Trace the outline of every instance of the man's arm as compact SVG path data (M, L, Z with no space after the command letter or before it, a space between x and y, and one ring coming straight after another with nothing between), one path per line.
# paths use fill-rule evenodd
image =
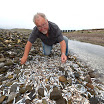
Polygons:
M66 44L64 40L60 42L61 50L61 57L62 63L66 62L67 58L65 54L66 52Z
M28 41L25 47L25 49L23 57L21 59L21 64L25 64L26 60L27 62L28 55L32 45L32 43Z

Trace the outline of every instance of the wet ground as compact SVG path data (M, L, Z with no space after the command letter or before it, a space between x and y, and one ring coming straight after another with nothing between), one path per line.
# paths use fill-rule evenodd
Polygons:
M69 50L78 55L76 56L78 57L84 61L85 62L91 67L95 70L102 74L104 73L104 47L102 46L92 44L88 43L81 42L77 41L69 40ZM101 81L104 81L104 78L100 78Z

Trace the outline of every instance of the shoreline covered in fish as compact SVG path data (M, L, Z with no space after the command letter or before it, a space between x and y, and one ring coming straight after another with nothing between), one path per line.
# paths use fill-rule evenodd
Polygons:
M30 51L28 59L25 65L20 65L20 58L22 57L24 50L25 45L29 34L23 33L19 33L16 31L0 30L0 82L0 103L5 104L91 104L104 103L104 84L98 80L99 76L101 76L90 68L83 62L75 56L73 54L69 53L68 59L65 64L62 64L60 54L61 54L60 49L60 45L58 44L53 46L52 54L48 56L43 55L42 52L42 47L41 42L38 38L37 40L33 45L31 51Z

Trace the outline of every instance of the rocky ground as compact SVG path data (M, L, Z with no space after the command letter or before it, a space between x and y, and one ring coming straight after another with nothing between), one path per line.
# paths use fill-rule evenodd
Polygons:
M60 48L59 44L53 46L52 54L48 56L44 56L42 53L42 48L41 43L39 39L34 43L32 48L29 54L28 60L25 65L20 65L20 60L23 54L25 45L29 35L31 31L3 30L2 28L0 31L0 104L103 104L104 102L104 84L97 79L100 75L101 74L97 73L88 67L85 63L81 62L78 58L70 53L69 54L67 62L64 64L61 63L60 54Z

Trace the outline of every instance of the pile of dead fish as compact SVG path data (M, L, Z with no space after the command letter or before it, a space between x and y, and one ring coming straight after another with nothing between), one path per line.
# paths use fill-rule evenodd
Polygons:
M27 41L29 34L30 33L26 33L10 30L2 30L4 29L0 30L0 103L3 104L103 104L104 102L104 84L98 80L100 74L95 72L90 68L83 62L75 56L70 53L69 54L68 59L65 64L61 63L60 49L60 45L58 44L53 46L52 54L48 56L43 55L42 52L42 47L41 43L39 39L34 43L30 52L29 55L28 59L25 65L20 65L20 60L23 55L25 45Z

